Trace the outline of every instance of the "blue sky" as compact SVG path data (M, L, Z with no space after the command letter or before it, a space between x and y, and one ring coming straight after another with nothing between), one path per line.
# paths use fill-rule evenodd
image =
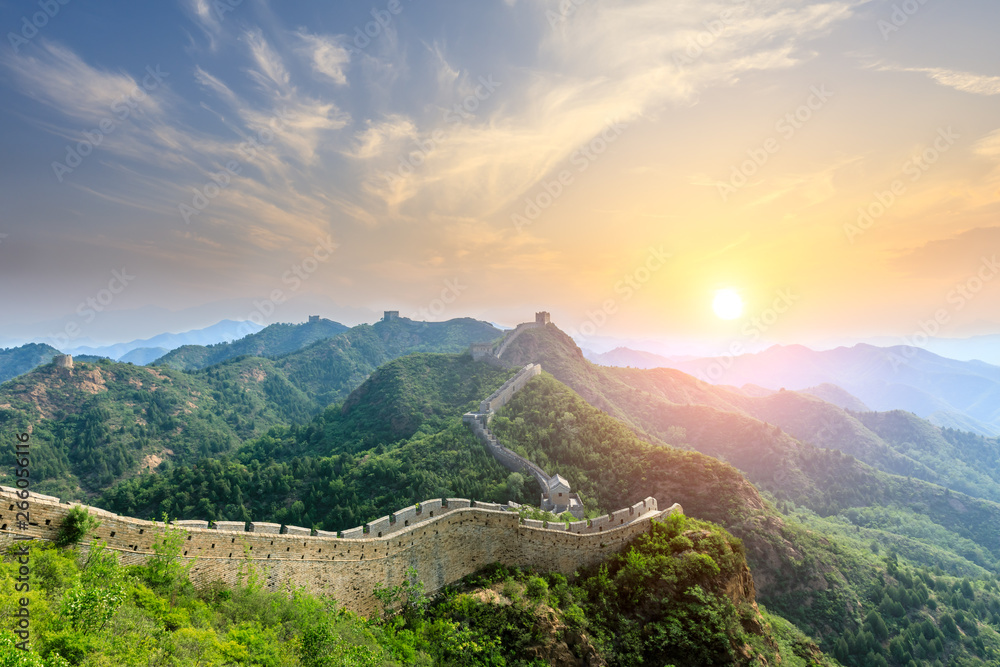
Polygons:
M179 0L156 2L0 2L1 163L0 278L3 283L0 343L73 331L74 341L122 339L205 325L223 318L295 321L314 311L351 324L388 307L432 319L469 315L512 325L545 307L565 329L602 334L724 339L742 336L748 321L722 322L710 312L714 291L727 286L742 293L748 317L765 312L781 290L793 290L797 301L767 332L784 343L837 336L907 336L944 309L944 335L997 332L997 282L991 276L961 300L953 298L1000 243L996 216L1000 151L998 5L967 0L901 3L864 2L581 0L567 13L557 0L347 3ZM44 4L52 14L34 34L24 21L40 23ZM875 204L900 184L883 214Z

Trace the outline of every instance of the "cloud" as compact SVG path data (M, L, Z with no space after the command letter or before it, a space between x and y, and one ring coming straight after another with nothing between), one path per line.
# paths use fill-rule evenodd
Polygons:
M460 216L475 214L487 216L520 199L547 174L567 162L573 152L618 120L626 124L657 113L671 104L690 105L709 87L734 83L747 72L790 68L814 55L803 46L851 16L858 1L830 2L804 6L788 0L758 5L735 5L731 2L677 2L666 5L660 0L621 0L579 5L565 20L550 22L551 12L559 16L561 2L552 0L535 5L535 15L542 33L533 64L516 69L474 72L460 66L437 42L430 47L435 82L444 95L439 114L414 120L418 143L429 148L418 156L420 164L402 174L397 166L413 149L404 146L399 153L372 152L362 187L389 216L413 217L428 209ZM481 77L499 80L500 88L483 100L473 100L476 111L458 121L446 112L481 88ZM386 180L387 171L398 177Z
M350 53L336 37L312 35L304 32L299 32L298 37L302 40L304 52L311 61L314 71L328 78L338 85L347 85L347 78L344 70L350 59Z
M366 121L367 126L365 130L356 133L356 144L344 153L350 157L361 159L370 159L384 154L393 145L398 146L402 140L416 138L416 128L412 120L405 116L399 115L391 115L383 120L375 121L370 119Z
M160 96L149 95L132 76L123 72L111 72L89 66L76 53L57 43L39 39L39 56L17 56L7 52L0 56L4 65L15 73L24 93L76 120L92 123L116 115L115 106L133 98L140 102L137 106L143 113L158 114L162 112Z
M1000 160L1000 129L992 132L981 139L973 146L973 151L977 154L981 156Z
M959 280L974 273L982 263L983 257L995 256L995 249L1000 248L1000 226L983 226L969 229L950 236L929 241L920 246L900 252L896 257L894 263L897 267L906 271L911 275L944 280Z
M991 96L1000 94L1000 77L979 74L942 68L910 68L886 65L877 65L878 71L906 72L923 73L939 84L963 92L980 95Z
M270 46L259 29L245 32L243 39L247 44L258 69L247 69L248 73L258 84L262 90L276 96L289 93L290 77L281 58Z

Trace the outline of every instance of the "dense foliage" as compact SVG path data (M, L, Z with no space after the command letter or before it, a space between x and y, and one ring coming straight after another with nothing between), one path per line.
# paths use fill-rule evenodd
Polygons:
M137 477L115 486L104 494L100 504L123 514L146 517L164 513L185 518L275 521L327 530L348 529L411 504L433 498L460 497L496 502L538 502L537 482L502 468L460 422L460 415L505 381L512 372L473 362L469 356L419 354L400 359L383 366L344 406L331 408L307 425L276 429L246 444L232 456L202 459L190 465L166 467L159 475Z
M174 349L156 360L156 364L187 371L205 368L239 356L257 356L274 358L297 351L315 342L330 338L345 331L349 328L337 322L321 319L317 322L308 322L300 324L278 323L272 324L257 332L231 342L223 342L211 345L187 345Z
M10 379L27 372L39 365L50 362L54 356L61 354L58 350L46 344L31 343L18 347L0 349L0 383L5 382Z
M264 433L273 426L305 423L331 403L342 401L382 364L411 352L459 352L477 341L493 339L499 332L487 323L466 318L437 323L415 322L405 319L358 326L343 332L344 326L326 320L298 325L274 325L241 340L199 350L216 350L219 364L185 373L165 365L146 368L101 359L93 363L77 363L72 371L47 364L0 387L0 428L36 432L38 491L70 499L83 499L162 461L183 464L232 452L246 440ZM239 355L246 352L259 353L269 358ZM23 354L27 347L7 352ZM0 484L8 473L0 469Z

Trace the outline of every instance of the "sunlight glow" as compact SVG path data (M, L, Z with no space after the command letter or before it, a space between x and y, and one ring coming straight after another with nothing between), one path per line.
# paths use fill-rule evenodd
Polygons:
M713 302L713 307L714 311L719 318L727 320L735 319L741 315L743 311L743 302L740 296L734 289L718 289Z

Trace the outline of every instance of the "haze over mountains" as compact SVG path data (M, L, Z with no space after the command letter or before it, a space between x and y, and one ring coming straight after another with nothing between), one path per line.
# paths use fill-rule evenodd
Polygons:
M732 357L713 357L685 360L669 359L623 349L592 357L597 363L644 368L659 367L677 368L709 382L740 387L748 384L747 391L790 389L809 391L848 409L907 410L936 424L986 435L997 435L1000 431L1000 367L978 361L960 361L946 358L916 347L897 346L886 348L859 343L853 347L817 352L802 346L774 346L763 352Z

